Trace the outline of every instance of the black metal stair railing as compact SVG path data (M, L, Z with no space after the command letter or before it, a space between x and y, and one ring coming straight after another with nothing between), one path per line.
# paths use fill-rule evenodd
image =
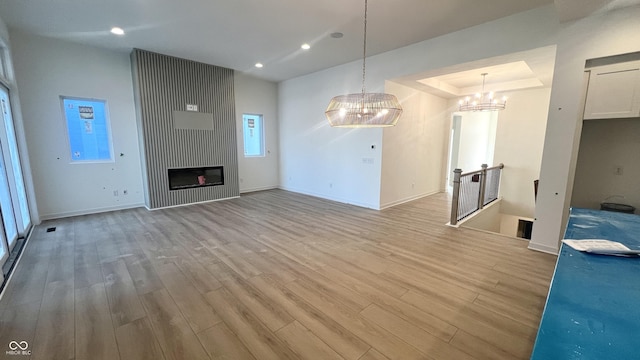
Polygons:
M454 169L452 206L451 211L450 224L455 225L461 220L478 211L498 198L501 174L504 165L502 164L489 168L487 164L483 164L481 170L474 171L463 174L461 169Z

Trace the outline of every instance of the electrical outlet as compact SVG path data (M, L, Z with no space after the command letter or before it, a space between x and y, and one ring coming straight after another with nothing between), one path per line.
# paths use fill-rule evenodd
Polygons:
M624 172L624 168L621 166L616 166L614 170L614 174L617 175L623 175Z

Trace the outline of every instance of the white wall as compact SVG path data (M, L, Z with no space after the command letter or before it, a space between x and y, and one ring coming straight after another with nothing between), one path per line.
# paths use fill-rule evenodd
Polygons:
M280 143L280 185L284 189L375 209L380 207L380 182L382 139L382 128L358 129L330 128L324 114L326 107L333 96L360 91L361 79L357 74L361 69L361 63L352 63L344 66L327 70L279 83ZM381 92L382 88L370 87L369 92Z
M387 172L380 166L382 139L382 129L329 129L323 113L331 97L342 94L358 92L361 86L361 60L319 72L285 81L279 84L280 137L281 143L280 180L283 188L378 209L381 205L380 192L381 174ZM542 47L555 44L558 22L554 7L550 5L422 42L367 58L367 90L371 92L383 92L385 80L449 66ZM373 164L363 162L363 158L373 159ZM385 160L384 166L392 163ZM401 173L412 171L406 168ZM374 151L371 145L378 145Z
M638 51L640 47L640 5L626 8L564 24L559 32L556 61L541 169L539 189L532 238L529 244L530 248L557 254L559 247L559 240L564 234L572 191L582 120L585 83L584 71L586 59L596 58Z
M22 112L35 192L41 219L50 218L139 206L143 203L142 183L129 56L125 54L17 32L11 32L13 58L17 81L21 94ZM66 132L59 99L59 95L103 99L107 100L110 117L115 163L70 164ZM118 191L119 196L114 196L114 191ZM124 190L128 191L128 195L123 195Z
M395 127L385 128L383 134L381 189L380 199L382 208L394 205L444 190L445 186L449 130L450 122L446 100L393 82L388 82L385 91L396 94L404 110L401 119Z
M638 160L640 153L640 118L627 119L584 120L581 138L571 205L577 207L599 209L601 202L610 197L616 195L623 196L609 199L608 202L629 204L640 210L640 164ZM622 175L615 174L616 167L623 167Z
M503 198L501 209L501 213L533 218L535 210L534 180L538 179L540 172L551 89L547 88L541 88L500 94L508 96L507 108L499 113L493 164L504 163L505 167L502 172L500 193Z
M278 93L277 84L235 72L234 79L237 124L239 181L240 192L246 192L277 188L279 184L279 147L277 103ZM242 117L244 113L251 114L259 114L263 115L265 143L265 157L244 157L242 129Z

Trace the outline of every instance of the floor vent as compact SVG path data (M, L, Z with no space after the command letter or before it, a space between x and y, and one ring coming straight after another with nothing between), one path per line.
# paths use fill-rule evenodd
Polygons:
M46 232L52 232L56 231L56 227L51 227L47 228Z

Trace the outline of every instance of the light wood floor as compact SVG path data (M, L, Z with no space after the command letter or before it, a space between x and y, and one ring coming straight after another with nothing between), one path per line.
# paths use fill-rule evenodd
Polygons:
M529 359L556 257L527 250L527 242L464 229L446 228L448 197L442 193L379 212L278 190L247 194L238 199L156 211L137 209L49 221L37 226L0 304L0 356L16 360L30 357L4 355L10 341L28 341L31 359L154 359L403 359ZM45 232L54 225L56 232Z

